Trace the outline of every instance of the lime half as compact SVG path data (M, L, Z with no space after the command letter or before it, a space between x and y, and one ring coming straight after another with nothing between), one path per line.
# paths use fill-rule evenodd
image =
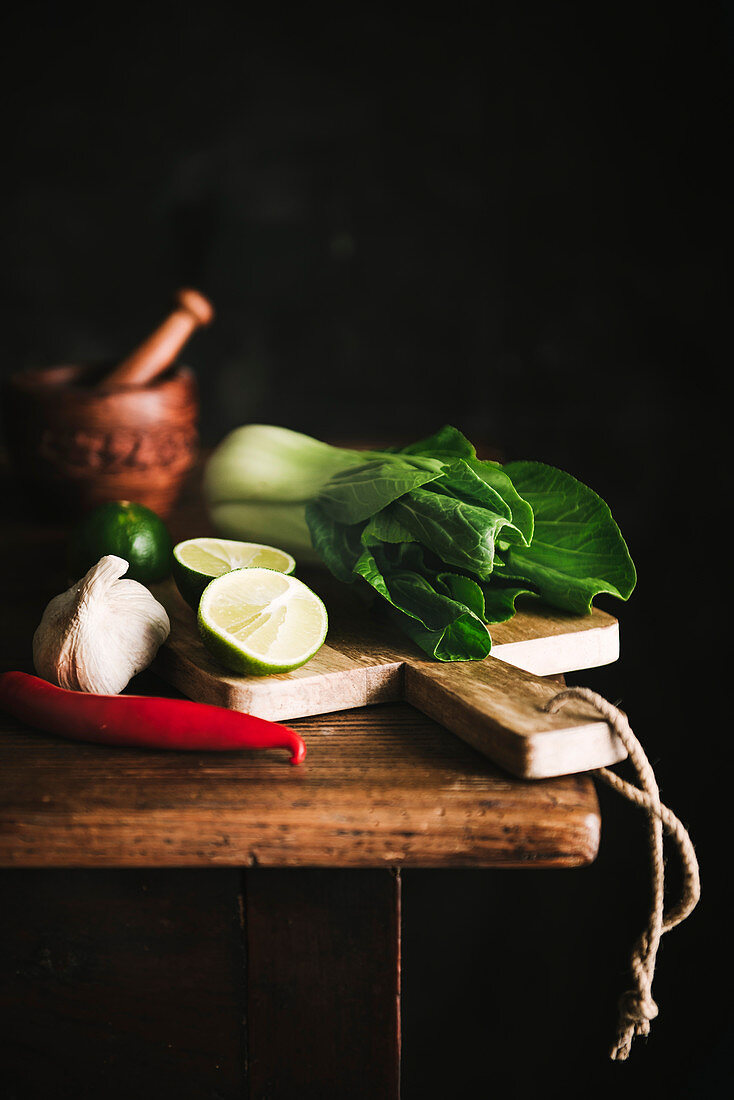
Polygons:
M296 563L291 555L275 547L262 544L207 537L200 537L180 542L173 548L173 576L180 593L189 605L196 611L203 591L212 579L233 570L248 567L261 567L290 575L294 571Z
M255 567L234 570L212 580L206 588L199 603L198 622L203 642L214 657L227 667L240 674L253 675L288 672L306 663L324 643L328 626L326 609L320 598L300 580L270 569Z

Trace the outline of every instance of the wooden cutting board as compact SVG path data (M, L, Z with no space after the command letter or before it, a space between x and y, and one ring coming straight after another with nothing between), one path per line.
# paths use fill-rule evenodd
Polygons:
M387 620L364 606L348 587L340 585L322 570L299 570L299 576L323 597L329 613L329 630L325 644L312 660L294 672L263 677L243 677L228 673L212 659L199 639L194 612L184 603L171 580L153 591L169 612L171 631L152 668L187 697L278 721L395 701L409 702L515 775L525 778L541 778L587 770L618 762L627 754L610 728L589 705L576 700L554 716L544 712L543 706L560 688L541 677L611 663L619 656L618 620L597 608L590 616L574 616L529 604L509 622L492 627L493 653L483 661L444 663L430 660Z

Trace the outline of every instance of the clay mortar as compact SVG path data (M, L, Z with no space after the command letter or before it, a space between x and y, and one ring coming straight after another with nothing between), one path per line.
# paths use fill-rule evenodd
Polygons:
M3 413L4 433L15 477L45 508L72 517L108 500L126 499L146 505L164 517L170 512L185 478L196 459L198 446L198 397L195 376L186 366L174 366L146 385L106 391L100 382L108 372L104 366L65 365L21 372L12 375L4 386Z

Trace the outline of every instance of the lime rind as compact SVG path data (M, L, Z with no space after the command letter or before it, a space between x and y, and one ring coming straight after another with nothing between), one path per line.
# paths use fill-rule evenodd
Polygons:
M328 615L322 600L309 588L295 577L262 567L245 567L215 578L207 585L199 603L197 619L200 635L205 646L215 659L232 671L242 675L269 675L289 672L302 666L316 654L325 641L328 629ZM309 629L300 631L309 635L308 644L292 648L286 659L273 659L282 627L288 625L287 608L293 609L298 600L307 610L306 619L310 618ZM250 588L254 591L262 580L268 586L268 576L283 581L283 586L270 586L277 594L268 602L262 603L262 595L252 603L247 604L243 590ZM267 638L274 633L276 637L276 644L264 647L264 652L243 640L243 636ZM230 614L232 620L227 628L219 620ZM220 604L215 610L212 605L217 598ZM272 622L279 615L277 623Z
M115 500L101 504L83 517L71 533L67 545L67 564L71 578L75 580L81 577L104 556L112 555L124 558L129 564L127 577L146 585L163 581L171 571L172 543L168 528L159 515L143 505L127 500Z
M270 568L285 575L292 575L296 566L295 558L279 548L265 544L207 537L188 539L180 542L173 548L172 571L175 583L184 600L196 611L203 592L211 580L233 570L243 568Z

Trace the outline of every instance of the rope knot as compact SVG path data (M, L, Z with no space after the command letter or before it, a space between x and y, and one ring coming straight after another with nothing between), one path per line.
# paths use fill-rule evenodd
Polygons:
M627 1060L634 1035L645 1036L649 1034L651 1021L658 1016L658 1007L652 997L651 990L657 952L661 936L686 918L697 904L700 896L699 868L694 848L686 829L677 817L661 802L657 782L652 768L624 713L601 696L587 688L573 687L558 693L545 704L545 710L553 714L573 699L586 701L607 721L611 730L622 742L640 783L639 787L627 782L607 768L597 768L594 774L633 803L643 808L647 812L652 876L652 894L647 926L639 938L632 953L631 967L637 986L620 997L617 1042L610 1053L613 1060ZM664 910L664 869L663 828L674 839L678 846L684 873L684 884L681 898L671 910Z
M619 1005L620 1019L635 1027L637 1034L647 1034L649 1030L649 1023L658 1016L659 1008L648 990L629 990L619 997Z

